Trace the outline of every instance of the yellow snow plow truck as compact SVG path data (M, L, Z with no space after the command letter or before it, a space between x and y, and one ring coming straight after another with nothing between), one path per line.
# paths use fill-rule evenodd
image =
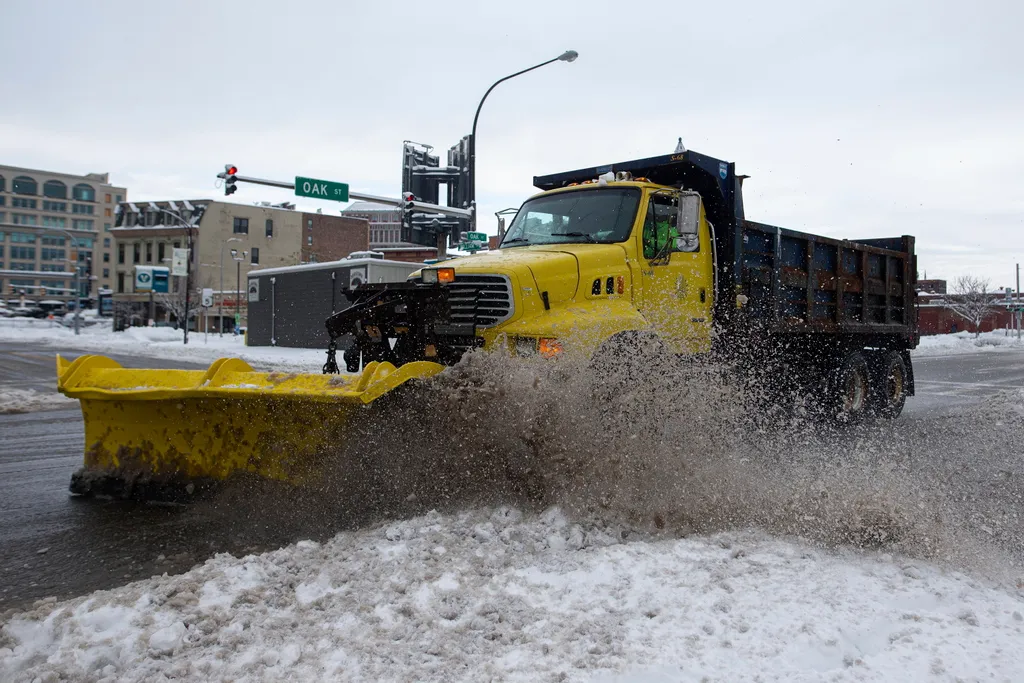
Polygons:
M58 358L58 389L81 402L85 424L85 467L72 478L72 492L145 497L168 486L187 489L245 474L294 483L308 478L319 453L336 446L352 409L374 401L410 380L430 378L474 350L533 357L620 355L648 343L678 355L712 354L749 369L780 368L776 375L801 378L828 415L852 422L871 415L896 417L914 388L910 351L918 342L914 237L838 240L749 221L743 214L742 180L732 164L689 151L533 178L541 192L523 203L497 250L424 267L404 283L366 284L345 293L352 305L325 321L331 340L323 375L255 372L240 359L220 359L204 371L128 369L102 356L84 356L69 364ZM347 374L340 374L335 354L340 347Z

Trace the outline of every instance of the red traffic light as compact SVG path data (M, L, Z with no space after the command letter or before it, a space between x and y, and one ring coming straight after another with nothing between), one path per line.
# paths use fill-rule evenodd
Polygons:
M232 175L237 174L238 170L237 167L232 165L228 165L226 168L226 173L230 175Z

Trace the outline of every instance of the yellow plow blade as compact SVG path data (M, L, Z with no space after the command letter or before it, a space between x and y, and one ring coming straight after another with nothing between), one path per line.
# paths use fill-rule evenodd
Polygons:
M409 380L432 377L444 368L432 362L412 362L397 368L389 363L371 363L357 376L256 372L241 359L226 358L215 361L207 370L165 370L125 368L104 356L86 355L69 362L57 355L58 391L80 400L85 426L85 468L72 479L72 492L148 497L141 491L223 479L242 473L298 484L314 475L318 456L336 448L350 411L377 399Z

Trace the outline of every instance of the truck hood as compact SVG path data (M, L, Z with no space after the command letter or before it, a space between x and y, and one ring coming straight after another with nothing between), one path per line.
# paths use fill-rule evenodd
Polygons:
M521 278L523 268L529 269L539 293L547 290L549 302L553 304L568 301L578 296L581 277L588 280L593 273L598 273L597 277L615 267L621 270L626 254L622 246L615 244L567 244L563 245L540 245L508 248L484 253L458 262L457 269L461 271L496 272L518 272ZM526 282L520 282L524 286L528 286Z

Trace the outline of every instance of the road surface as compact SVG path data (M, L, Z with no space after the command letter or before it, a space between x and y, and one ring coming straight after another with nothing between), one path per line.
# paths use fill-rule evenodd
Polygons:
M66 493L70 476L81 464L83 431L80 413L75 404L66 409L0 416L0 562L0 611L32 605L32 601L46 596L69 597L166 572L181 572L219 552L245 553L274 547L291 540L287 531L262 528L257 524L233 525L199 507L163 506L77 499ZM957 411L982 401L1003 390L1024 387L1024 353L998 352L914 359L919 395L908 400L904 421L909 425L907 433L926 434L942 431ZM28 388L54 392L54 353L75 357L82 352L35 348L29 344L0 342L0 388ZM123 365L175 368L201 368L204 364L113 355ZM985 496L987 483L981 480L969 495Z

